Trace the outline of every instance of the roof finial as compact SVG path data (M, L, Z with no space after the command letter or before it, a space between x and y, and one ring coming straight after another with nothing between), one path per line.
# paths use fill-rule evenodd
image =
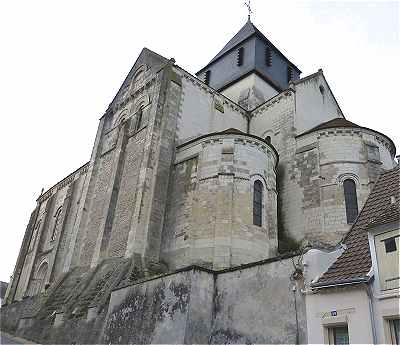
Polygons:
M248 0L247 4L246 2L244 3L248 10L248 19L250 22L251 14L253 13L251 9L251 0Z

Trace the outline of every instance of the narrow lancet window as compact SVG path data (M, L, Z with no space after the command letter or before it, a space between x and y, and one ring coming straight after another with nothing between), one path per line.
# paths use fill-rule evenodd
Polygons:
M349 224L355 223L354 222L357 217L358 213L358 203L357 199L356 186L355 182L351 179L346 179L343 183L346 210L347 222Z
M57 210L54 216L55 220L54 219L54 224L52 234L50 240L50 241L54 241L57 235L59 224L61 217L62 210L62 206L60 206Z
M141 128L142 124L143 109L141 106L137 113L137 119L136 126L136 130L139 130Z
M262 210L263 190L263 185L261 181L258 180L254 182L253 201L253 224L258 226L262 226Z

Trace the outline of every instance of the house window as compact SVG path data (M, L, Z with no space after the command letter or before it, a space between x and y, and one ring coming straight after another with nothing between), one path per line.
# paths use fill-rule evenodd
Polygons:
M243 65L244 55L244 48L242 47L238 49L237 56L237 66L241 66Z
M354 222L357 217L358 213L358 203L357 199L356 186L355 182L351 179L346 179L343 183L346 210L347 222L349 224L355 223Z
M400 345L400 319L391 319L393 320L388 320L389 326L389 335L391 343L391 344Z
M292 79L293 77L293 69L289 66L287 66L287 80L288 84Z
M265 143L271 144L271 136L266 136L265 141L267 142Z
M346 324L345 326L329 327L328 330L328 335L329 343L327 344L334 345L344 345L349 344L349 339L348 328Z
M395 289L400 287L399 249L400 243L400 230L391 230L375 236L375 249L378 268L378 273L381 289L386 290Z
M50 241L54 241L57 235L59 224L61 217L62 210L62 206L60 206L57 210L54 216L55 220L54 219L54 224L52 234L50 240Z
M265 62L266 66L270 67L271 65L272 67L272 52L271 48L267 47L266 46L265 53Z
M257 226L262 226L262 209L263 189L263 185L261 181L257 180L254 182L253 199L253 224Z
M206 85L209 85L210 83L211 71L209 70L205 72L205 77L204 81Z
M384 240L385 248L386 253L395 252L397 249L395 237L393 237Z

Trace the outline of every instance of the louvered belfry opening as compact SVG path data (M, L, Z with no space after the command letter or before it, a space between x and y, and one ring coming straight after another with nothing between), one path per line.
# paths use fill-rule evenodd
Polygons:
M293 78L293 71L292 67L288 66L287 67L287 82L290 82Z
M209 85L210 83L211 74L211 70L209 70L205 72L205 77L204 81L206 85Z
M242 47L238 49L237 56L237 66L241 66L243 65L244 55L244 48Z
M271 48L267 46L265 49L265 62L266 66L270 67L271 65L272 67L272 52Z

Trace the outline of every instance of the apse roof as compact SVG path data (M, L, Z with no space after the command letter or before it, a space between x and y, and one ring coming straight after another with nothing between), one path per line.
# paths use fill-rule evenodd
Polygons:
M392 140L384 134L375 130L365 127L359 125L347 120L343 117L339 117L320 124L305 132L298 135L298 137L321 130L327 129L338 128L356 128L368 130L374 132L383 136L388 139L391 145L391 150L394 154L396 150L395 146Z

